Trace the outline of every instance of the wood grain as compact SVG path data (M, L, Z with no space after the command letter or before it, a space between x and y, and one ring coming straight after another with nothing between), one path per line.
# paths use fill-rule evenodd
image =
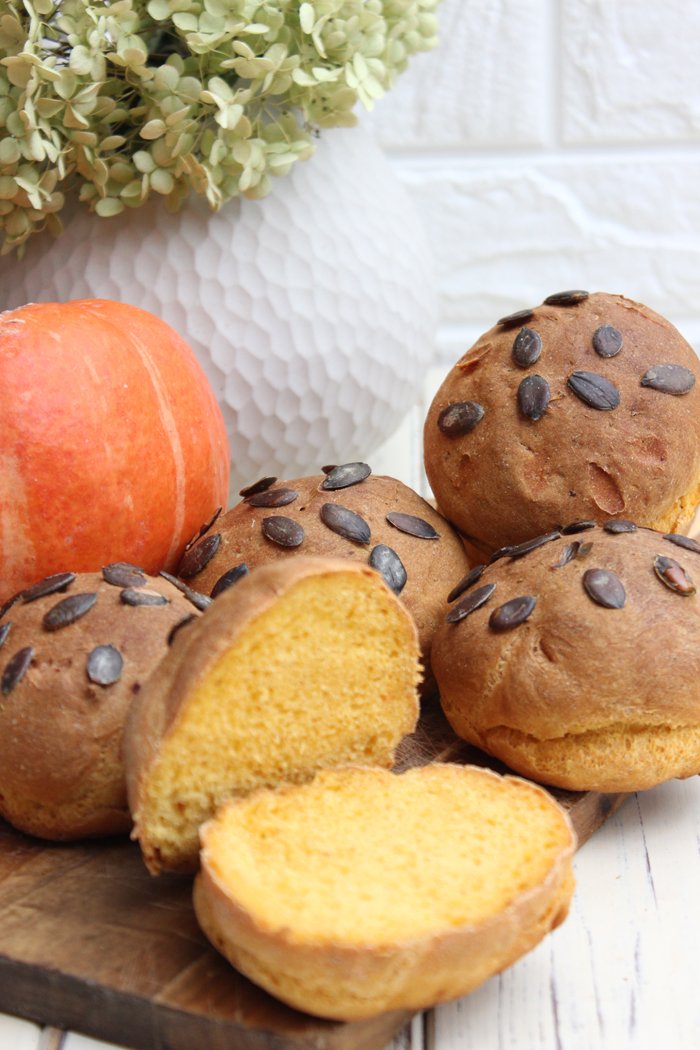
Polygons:
M0 1010L64 1029L70 1029L140 1050L191 1050L194 1046L215 1050L381 1050L408 1021L409 1013L391 1013L362 1023L342 1024L312 1018L284 1006L238 974L211 948L198 929L191 905L191 879L180 876L149 877L136 846L125 839L86 844L52 845L30 839L0 821ZM454 736L436 704L427 705L418 730L402 744L399 765L404 768L436 760L494 764ZM582 843L622 801L623 796L558 792L557 797L568 808Z

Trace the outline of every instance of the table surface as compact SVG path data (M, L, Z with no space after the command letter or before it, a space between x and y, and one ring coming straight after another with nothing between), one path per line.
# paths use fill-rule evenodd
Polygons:
M700 965L700 777L672 782L631 797L578 853L575 862L577 888L567 922L519 962L465 998L419 1015L386 1050L643 1050L669 1046L676 1050L697 1050L700 1046L700 996L696 990ZM427 494L420 465L421 429L427 403L444 372L436 370L427 376L422 400L371 462L376 473L390 473ZM0 1050L104 1050L110 1045L73 1032L64 1033L0 1013Z

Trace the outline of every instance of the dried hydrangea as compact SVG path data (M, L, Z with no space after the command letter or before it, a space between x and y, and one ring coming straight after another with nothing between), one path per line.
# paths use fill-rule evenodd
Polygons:
M316 129L354 124L357 102L368 108L389 88L412 54L435 45L437 0L267 0L4 0L0 8L0 249L4 254L22 245L32 233L47 227L57 234L65 194L74 191L100 216L115 216L127 207L139 207L155 192L175 211L191 191L204 195L214 210L233 196L261 197L269 191L271 176L283 174L312 152Z

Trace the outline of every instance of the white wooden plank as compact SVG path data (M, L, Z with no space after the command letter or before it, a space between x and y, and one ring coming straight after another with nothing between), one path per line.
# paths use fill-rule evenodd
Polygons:
M30 1022L10 1015L0 1014L0 1049L5 1050L38 1050L41 1031L40 1027Z

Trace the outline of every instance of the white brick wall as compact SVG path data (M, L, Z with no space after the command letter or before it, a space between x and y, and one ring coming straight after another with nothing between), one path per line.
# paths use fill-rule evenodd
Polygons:
M435 360L450 362L501 315L541 301L548 293L570 287L619 292L641 300L673 321L696 347L700 344L700 4L679 0L651 3L646 0L443 0L439 12L441 43L437 50L417 57L409 70L366 120L412 193L432 235L442 307Z

